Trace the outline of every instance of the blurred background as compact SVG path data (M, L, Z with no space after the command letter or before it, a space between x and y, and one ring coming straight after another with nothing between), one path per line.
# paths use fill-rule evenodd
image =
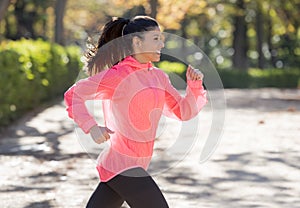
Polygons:
M131 17L135 15L148 15L157 19L165 32L169 32L191 41L198 46L209 56L219 73L225 88L256 88L261 87L296 88L300 86L300 28L299 30L300 20L299 16L300 0L267 0L263 1L255 0L140 0L75 0L0 0L0 68L1 72L0 83L0 125L7 125L22 114L43 102L58 96L74 82L83 64L80 60L89 37L96 38L101 28L112 16ZM161 64L167 72L173 71L183 77L185 68L182 63L173 63L168 57L164 57ZM186 44L167 42L165 46L179 51L186 47Z
M157 19L164 31L183 39L166 39L165 47L182 55L184 51L189 51L192 45L196 45L209 57L216 69L224 85L226 97L226 121L224 126L218 123L219 131L223 132L221 144L211 159L200 165L198 161L201 142L194 147L187 160L180 162L177 167L155 177L172 208L225 207L249 208L258 207L299 207L300 183L299 149L300 87L300 0L120 0L0 0L0 199L0 208L84 207L88 199L98 182L98 176L93 162L76 139L81 138L74 134L74 124L68 119L62 99L64 91L75 82L83 68L82 56L90 39L96 42L102 26L114 16L127 17L146 14ZM173 57L163 55L161 61L157 65L171 75L178 75L185 80L186 63L190 63L189 56L183 63ZM155 154L164 153L165 147L173 141L176 130L180 129L181 123L167 123L175 130L166 131L166 137L157 138L155 150ZM201 138L205 138L211 131L212 111L208 104L199 115ZM162 167L173 162L174 156L160 158L157 164ZM197 52L190 55L196 58L202 55ZM210 102L214 91L209 89ZM218 96L216 100L223 100Z

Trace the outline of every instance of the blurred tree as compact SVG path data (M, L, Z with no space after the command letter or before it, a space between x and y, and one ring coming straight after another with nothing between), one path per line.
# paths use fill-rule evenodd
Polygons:
M273 26L272 19L271 14L270 16L272 10L271 5L270 3L267 7L266 21L267 23L266 34L268 49L271 65L274 67L276 67L276 50L272 40L273 38Z
M171 32L193 41L200 46L220 68L233 68L245 69L252 67L267 68L271 66L279 68L286 66L300 66L300 31L299 27L300 23L299 13L300 7L300 0L267 0L263 1L257 0L187 0L183 1L179 0L91 0L87 1L81 0L74 1L60 0L0 0L0 38L17 39L22 37L33 38L41 38L55 41L62 44L76 43L84 47L88 36L95 37L99 35L99 28L113 16L131 17L138 14L146 14L157 18L165 32ZM179 43L178 47L185 47Z
M1 0L0 3L0 23L1 21L5 15L8 9L9 3L10 5L10 0Z
M55 11L55 42L59 44L64 45L65 44L64 37L64 25L63 23L65 10L67 2L67 0L56 0Z
M47 17L46 16L46 9L52 6L52 1L42 0L14 0L8 5L4 20L5 24L5 29L4 34L6 39L19 39L23 37L37 39L35 38L41 37L45 39L47 38L45 35L46 21Z
M135 6L130 9L127 10L122 16L125 18L132 18L133 16L140 15L146 15L146 12L144 7L140 5L141 6Z
M36 34L33 28L34 23L36 20L37 12L36 5L34 4L32 5L32 9L26 11L27 3L26 1L22 0L18 0L15 5L15 14L17 30L16 37L14 38L19 39L22 37L32 38L34 39L36 38Z
M66 44L74 43L80 46L85 49L88 38L90 42L95 42L100 34L102 26L113 16L123 16L127 12L127 8L123 5L118 5L111 1L107 1L103 0L102 1L96 0L92 0L86 1L81 0L77 1L68 1L66 8L64 19L65 30ZM139 8L134 8L139 12L141 7Z
M157 16L157 9L159 6L158 0L150 0L149 4L150 2L150 9L151 11L150 16L154 18L158 17Z
M237 11L233 18L234 22L233 43L233 48L234 52L233 57L233 67L239 69L243 70L247 70L248 66L248 61L247 56L248 48L247 29L247 25L245 19L246 15L245 14L245 4L244 0L237 0L236 7L237 5Z
M265 60L263 51L264 35L264 17L262 9L261 1L257 1L257 9L255 25L256 31L257 43L256 47L258 55L258 65L257 63L258 68L263 69L265 66Z
M297 34L299 30L299 23L298 12L297 12L300 8L300 0L279 1L281 0L270 0L262 1L256 0L253 8L256 18L254 30L256 37L256 49L258 56L257 63L257 67L262 69L268 66L266 61L268 60L270 65L279 68L290 65L296 65L298 59L299 61L299 56L297 59L297 53L299 46L299 37ZM248 3L248 8L252 5Z
M196 18L192 14L192 9L202 10L197 7L192 7L185 17L189 25L196 25L191 29L187 28L191 33L195 33L197 26L202 31L197 32L200 37L193 39L199 39L202 46L207 53L211 55L211 58L219 60L217 64L221 64L228 67L230 63L222 58L227 57L232 59L232 64L235 68L244 69L251 67L265 68L271 65L277 68L285 66L295 66L299 65L300 58L299 57L300 53L299 40L300 35L299 26L299 20L297 11L300 9L300 0L294 0L285 1L275 0L268 0L264 1L256 0L243 0L244 7L241 7L241 0L230 0L226 2L219 0L212 0L208 2L204 12L198 15L207 20L202 24L199 17L196 23L192 23ZM237 50L237 46L243 53L233 53ZM238 66L237 62L240 62L241 66ZM242 57L237 57L239 55Z
M133 7L142 5L145 9L145 13L150 16L155 17L164 28L173 29L177 30L181 28L181 22L192 7L196 7L204 4L206 5L205 0L189 0L185 1L177 0L134 0L130 1L122 0L111 0L117 5L121 5L129 9Z

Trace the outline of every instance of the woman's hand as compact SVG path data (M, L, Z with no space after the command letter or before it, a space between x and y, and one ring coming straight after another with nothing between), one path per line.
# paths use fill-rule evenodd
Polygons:
M115 133L114 132L106 127L103 127L95 125L96 126L93 126L90 130L90 134L94 141L98 144L100 144L106 141L110 138L110 136L109 134Z
M190 64L187 69L186 76L188 81L189 80L193 80L191 81L199 80L203 80L204 75L202 73L199 69L194 69Z

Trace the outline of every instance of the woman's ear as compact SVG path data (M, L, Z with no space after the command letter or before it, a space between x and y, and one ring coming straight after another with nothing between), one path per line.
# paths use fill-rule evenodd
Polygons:
M132 45L134 52L141 52L141 45L142 43L140 38L136 36L134 36L132 40Z
M141 45L141 39L139 37L135 36L133 38L133 45L137 47L140 47Z

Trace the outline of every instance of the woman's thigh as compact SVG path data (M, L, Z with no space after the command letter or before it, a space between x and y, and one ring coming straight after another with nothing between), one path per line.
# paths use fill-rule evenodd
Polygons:
M89 208L120 208L124 201L124 199L117 193L106 184L101 182L96 189L90 198L86 207Z
M144 169L140 168L136 168L126 171L110 180L107 184L125 200L131 208L157 208L155 207L164 208L168 208L168 205L162 193L157 185L153 179Z

